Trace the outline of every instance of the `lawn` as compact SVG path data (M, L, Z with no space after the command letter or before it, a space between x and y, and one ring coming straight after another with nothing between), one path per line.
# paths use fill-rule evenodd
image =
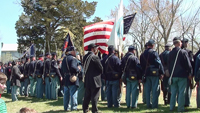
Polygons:
M57 100L53 100L51 101L44 99L40 99L29 97L27 98L18 96L19 101L13 102L11 100L11 95L5 94L3 94L2 97L6 103L7 107L8 113L15 113L19 111L22 107L26 107L34 109L39 112L48 113L55 113L66 112L64 111L63 110L63 99L62 97ZM128 109L126 108L125 99L125 94L123 94L120 108L107 108L107 105L105 101L99 101L98 105L99 111L103 112L101 113L126 112L154 112L154 113L156 112L161 113L159 112L168 113L169 111L169 106L170 105L166 106L163 105L162 92L159 98L159 108L157 109L146 109L146 105L144 104L142 104L142 93L140 93L138 103L138 108L136 109ZM191 99L192 107L185 109L188 109L188 112L193 112L195 113L200 112L200 110L196 108L196 92L194 89L193 92ZM79 105L78 107L79 111L73 111L75 112L73 113L78 112L82 113L82 105ZM175 111L175 113L177 109L177 105ZM90 107L91 109L91 104Z

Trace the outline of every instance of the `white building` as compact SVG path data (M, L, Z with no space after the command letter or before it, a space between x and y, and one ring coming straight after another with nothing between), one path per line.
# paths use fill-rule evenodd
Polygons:
M21 54L22 53L18 53L17 48L18 48L18 44L5 44L1 43L1 62L6 63L9 61L14 60L20 58Z

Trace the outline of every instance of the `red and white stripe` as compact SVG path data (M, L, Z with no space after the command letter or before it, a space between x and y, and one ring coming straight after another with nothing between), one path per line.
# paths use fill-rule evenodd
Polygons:
M89 44L94 43L98 45L100 45L99 48L99 49L101 53L105 53L108 54L108 49L107 51L108 46L107 43L110 37L111 32L114 24L114 20L109 20L111 21L106 21L97 23L90 25L84 27L84 50L87 50Z

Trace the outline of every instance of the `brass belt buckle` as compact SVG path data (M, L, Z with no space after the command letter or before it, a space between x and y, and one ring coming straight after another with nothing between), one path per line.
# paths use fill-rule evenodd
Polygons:
M134 79L136 77L132 76L131 75L131 79Z
M49 76L49 74L46 75Z
M38 75L38 79L39 78L42 76Z
M50 76L54 78L54 75L52 75Z
M156 71L151 72L154 74L156 74Z

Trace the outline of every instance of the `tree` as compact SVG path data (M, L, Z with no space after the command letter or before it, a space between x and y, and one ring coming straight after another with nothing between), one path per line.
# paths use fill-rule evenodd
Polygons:
M82 27L83 27L88 24L85 20L89 18L94 14L97 2L90 2L78 0L41 0L43 1L35 0L36 1L28 0L21 0L21 6L23 7L24 11L17 22L16 23L16 27L18 38L19 36L18 43L19 45L23 44L23 48L21 45L18 49L20 50L26 47L30 46L30 41L32 41L33 40L35 44L38 49L38 51L43 51L44 47L46 51L56 51L56 46L61 49L63 44L65 35L66 35L66 31L63 29L67 29L72 32L75 36L73 40L75 43L75 45L79 51L82 51L82 42L83 32ZM95 19L99 19L101 18L97 18ZM45 43L46 45L46 49L45 47Z

